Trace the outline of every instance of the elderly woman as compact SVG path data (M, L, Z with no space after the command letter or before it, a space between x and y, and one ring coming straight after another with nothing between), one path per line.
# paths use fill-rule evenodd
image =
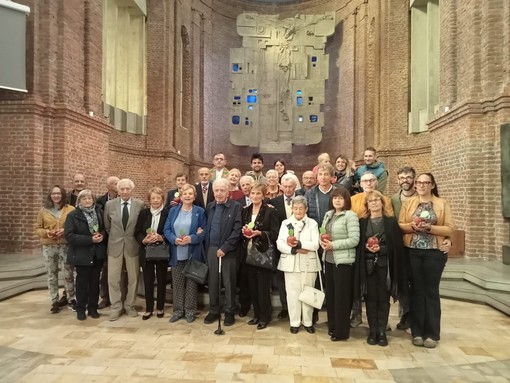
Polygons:
M250 198L253 203L244 208L242 212L242 221L243 225L242 232L244 236L243 245L245 253L245 258L250 249L255 246L261 251L268 248L270 241L273 245L278 235L279 225L275 209L264 203L265 187L263 183L256 181L253 185L250 192ZM252 265L247 264L246 267L248 277L249 289L252 302L254 309L254 318L247 323L250 325L256 325L259 330L266 328L271 318L271 299L270 294L272 270Z
M351 195L353 193L353 187L355 183L355 176L353 171L350 166L350 162L348 158L343 155L338 155L335 161L335 170L336 182L335 186L339 187L343 187L347 189Z
M327 309L328 323L328 331L332 341L345 340L349 338L350 330L350 315L352 303L352 291L354 273L353 268L356 257L356 247L359 243L360 233L358 216L350 209L351 205L349 191L345 188L341 187L333 190L331 194L330 209L326 214L322 225L325 229L326 236L322 235L320 243L325 255L325 268L326 294L328 301Z
M445 199L440 198L434 176L430 173L423 173L418 176L415 182L417 195L405 201L400 213L399 220L400 227L404 235L404 244L409 250L411 277L410 305L412 341L415 346L423 346L429 348L435 348L440 338L440 327L441 311L439 289L440 279L447 260L447 255L440 248L445 238L453 235L455 227L450 207Z
M158 187L153 187L149 192L147 197L150 207L140 211L137 221L134 235L140 246L139 253L139 257L143 272L146 308L141 320L148 320L153 315L154 305L154 285L155 279L157 286L157 301L156 306L158 319L164 317L164 307L165 301L168 259L156 260L150 260L146 258L146 246L157 244L162 246L165 242L163 230L168 216L169 207L164 207L164 191Z
M230 185L229 194L229 198L233 200L237 200L244 197L244 193L243 192L239 187L239 182L241 177L241 173L239 169L235 168L233 168L229 170L228 179Z
M107 244L103 213L100 207L96 205L94 196L90 190L84 189L77 196L77 208L68 214L65 223L64 233L69 245L67 262L75 267L76 275L77 319L81 321L86 319L86 310L91 318L99 318L98 308L100 272L107 255Z
M202 262L206 263L202 243L205 237L203 230L205 228L207 221L204 209L193 204L196 196L196 190L193 185L186 184L181 187L181 198L182 204L171 209L164 227L164 234L170 245L170 261L173 284L173 303L174 313L168 322L173 323L184 317L188 323L192 323L196 319L197 305L197 282L184 276L183 271L188 259L193 258Z
M60 312L58 281L58 275L59 265L64 275L64 284L70 304L75 308L76 306L73 271L71 267L65 266L67 255L67 242L64 236L64 224L67 216L74 208L66 203L67 199L65 190L58 185L54 185L47 194L44 206L38 213L35 233L40 239L42 246L42 253L47 271L47 280L51 301L51 305L50 312L54 314ZM62 305L68 304L65 300Z
M317 222L306 215L308 209L306 199L302 196L298 196L292 199L292 216L282 222L277 241L277 247L281 254L278 265L278 269L284 272L290 323L290 331L293 335L298 333L301 323L307 332L311 334L315 332L312 321L313 307L298 300L304 284L314 286L317 275L321 268L317 252L319 245L319 232Z
M403 281L403 245L401 232L397 221L392 215L382 194L375 190L367 193L365 202L368 215L360 220L360 239L357 251L356 265L355 288L354 298L359 300L365 294L366 312L369 326L368 345L388 346L386 332L390 307L390 296L397 300L402 284L398 282L400 277Z
M277 171L273 169L271 169L267 171L266 176L266 184L267 186L266 193L265 197L269 199L273 199L278 196L283 194L283 190L281 188L279 184L279 180Z

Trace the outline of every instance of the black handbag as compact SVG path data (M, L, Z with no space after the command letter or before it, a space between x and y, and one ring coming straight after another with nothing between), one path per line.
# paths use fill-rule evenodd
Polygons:
M168 261L169 259L169 248L167 244L163 243L159 242L161 243L150 244L145 247L146 252L145 256L146 260L151 261L161 261L165 260Z
M246 260L246 263L250 265L260 267L265 269L274 270L276 269L278 258L276 250L271 242L267 233L265 233L268 243L267 249L263 249L262 241L252 241L252 246L248 248Z
M208 270L208 265L193 258L190 258L187 262L183 270L183 273L185 277L195 281L200 284L204 284L207 280Z

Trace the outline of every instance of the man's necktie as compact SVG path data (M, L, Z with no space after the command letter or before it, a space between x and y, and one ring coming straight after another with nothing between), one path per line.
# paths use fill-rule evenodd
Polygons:
M246 197L246 206L250 206L252 202L250 198L248 197Z
M124 202L123 205L122 218L122 222L124 230L126 229L129 218L128 202Z
M288 197L286 199L287 205L289 205L290 207L292 200L292 198Z
M207 185L203 185L202 188L202 190L203 194L207 194L208 188L208 186Z

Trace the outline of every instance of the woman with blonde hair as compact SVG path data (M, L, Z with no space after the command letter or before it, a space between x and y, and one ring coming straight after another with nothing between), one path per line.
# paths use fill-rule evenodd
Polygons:
M140 263L142 267L144 284L146 308L141 320L147 320L153 315L154 305L154 286L155 280L157 285L157 301L156 306L158 319L164 317L164 308L166 293L167 272L168 258L163 260L149 260L146 256L146 245L163 245L165 242L163 231L170 207L164 207L165 194L161 188L155 186L149 190L147 197L150 207L140 211L137 221L135 231L135 237L140 246L139 251Z
M368 214L360 220L360 240L357 248L355 272L354 295L354 300L361 300L361 296L365 296L367 318L369 326L368 345L388 346L386 332L390 307L390 296L397 300L401 289L406 287L400 281L406 280L404 275L405 271L402 260L404 251L401 232L397 220L389 214L385 206L386 201L379 191L374 190L366 193L365 203Z
M164 227L164 234L170 245L170 262L173 285L173 315L168 322L173 323L185 317L188 323L194 322L196 318L197 306L197 282L189 278L186 278L183 272L185 266L189 259L193 258L202 262L206 262L202 245L205 238L204 229L207 223L204 209L198 206L193 204L196 197L196 190L193 185L186 184L181 187L181 198L182 204L171 209ZM228 182L222 178L223 182Z

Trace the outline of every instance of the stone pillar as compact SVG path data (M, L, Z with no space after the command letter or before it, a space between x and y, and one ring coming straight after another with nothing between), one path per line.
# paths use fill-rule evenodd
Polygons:
M510 123L508 123L500 126L501 162L501 171L502 193L501 197L502 203L502 213L506 220L510 218L510 145ZM510 246L508 243L503 245L502 254L503 252L503 263L510 266ZM509 244L510 242L510 234L509 236Z

